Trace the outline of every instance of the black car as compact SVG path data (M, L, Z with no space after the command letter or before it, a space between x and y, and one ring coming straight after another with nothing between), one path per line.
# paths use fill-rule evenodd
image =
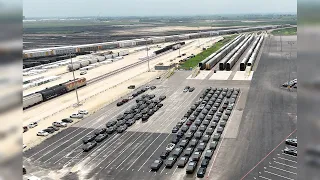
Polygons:
M124 132L127 128L127 126L125 125L121 125L123 126L119 126L116 131L119 133L120 133Z
M95 139L96 142L101 142L109 136L106 134L99 134Z
M205 159L211 159L212 155L213 155L213 151L209 149L210 150L206 150L204 156Z
M142 121L147 121L148 120L150 116L148 114L144 114L142 117Z
M220 138L221 134L219 133L215 133L213 136L213 140L216 141L218 141Z
M118 101L116 105L118 106L122 106L124 104L121 100L119 103Z
M135 119L129 119L131 120L127 120L126 123L127 126L131 126L135 123Z
M150 109L148 113L149 116L152 116L154 114L154 110L152 109Z
M125 120L121 120L117 122L116 125L118 127L119 127L125 124L126 121Z
M196 153L195 151L191 157L192 161L199 161L199 160L201 156L202 152L198 151L196 151Z
M110 128L109 126L106 130L107 135L108 134L111 134L117 129L112 126Z
M177 133L179 130L179 128L175 126L174 128L173 126L172 133Z
M99 129L95 131L95 135L103 134L106 133L106 128L102 128L100 129Z
M181 140L181 142L179 144L180 147L184 148L188 145L189 141L188 139L185 139Z
M207 143L205 142L200 142L198 146L197 147L197 151L201 151L200 152L204 151L204 150L206 147Z
M91 141L93 142L89 142L84 145L83 150L85 152L87 152L94 148L97 144L95 141Z
M180 138L177 136L173 136L172 141L171 142L175 144L177 144L179 142Z
M165 162L165 163L166 168L172 168L172 167L176 161L178 159L176 157L172 156L168 158Z
M208 165L210 161L211 160L207 159L204 158L201 163L201 167L202 167L206 168Z
M180 138L182 138L184 134L184 132L183 131L179 131L175 134Z
M297 148L297 138L292 138L294 139L286 139L286 144L293 146L296 146Z
M85 144L94 140L96 136L97 135L92 135L94 134L88 136L83 139L83 143Z
M61 121L67 123L72 123L73 121L73 120L69 118L64 118L66 119L62 119Z
M216 149L218 142L219 141L212 141L209 146L209 149L214 150Z
M206 168L205 167L201 167L198 169L197 176L199 178L203 178L206 172Z
M160 101L162 101L167 98L166 97L165 95L161 95L159 98Z
M54 129L52 130L57 131L61 128L54 126L49 126L48 129Z
M108 122L107 121L106 127L108 128L113 126L117 124L117 121L113 120Z
M184 156L186 157L190 157L192 154L194 150L194 148L190 147L186 148L186 150L184 152Z
M161 153L160 158L162 159L166 159L167 157L170 153L170 151L165 151Z
M187 157L184 156L180 158L177 163L177 167L180 168L186 167L185 166L188 161L188 157Z
M142 118L142 114L136 114L134 117L135 120L138 120Z
M192 174L196 168L197 166L197 161L190 161L187 166L186 171L187 174Z
M160 108L164 105L162 103L158 103L157 106L158 107Z
M156 159L151 165L151 170L156 171L160 168L163 163L163 160L161 159Z
M282 151L286 154L293 155L293 156L297 156L297 149L295 148L289 148L287 147Z
M47 132L51 134L55 132L55 130L51 128L48 128L43 130L43 131Z
M175 148L173 151L172 155L176 157L179 157L183 150L183 148L181 147L177 147L179 148Z
M194 138L190 140L192 141L189 142L190 147L196 147L199 141L200 140Z
M189 92L193 92L195 89L196 88L193 87L189 88Z

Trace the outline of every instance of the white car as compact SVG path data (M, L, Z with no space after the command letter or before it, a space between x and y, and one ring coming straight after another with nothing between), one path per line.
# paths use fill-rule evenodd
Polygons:
M47 132L43 131L39 131L37 134L37 136L48 136L50 134Z
M145 86L146 89L149 89L151 87L149 86Z
M80 72L80 75L83 75L87 74L87 71L84 71Z
M88 113L88 111L86 110L80 110L79 109L78 114L87 115Z
M157 77L156 78L156 79L160 79L162 77L159 76Z
M28 125L29 128L33 128L37 126L39 124L37 122L33 122Z
M128 99L131 100L134 98L133 96L129 96Z
M183 92L188 92L188 89L184 89Z
M174 143L169 143L166 147L166 151L172 151L174 149L175 145Z
M67 127L67 123L63 122L53 122L52 125L58 127Z
M183 118L179 121L183 123L187 121L187 118Z
M41 180L41 179L35 176L30 176L32 177L28 177L28 180Z
M76 118L80 119L83 118L83 114L75 113L74 113L69 117L72 118Z

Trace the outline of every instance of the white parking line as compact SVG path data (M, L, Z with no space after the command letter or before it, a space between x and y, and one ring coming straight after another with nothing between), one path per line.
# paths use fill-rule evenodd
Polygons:
M290 157L297 158L297 156L290 155L288 154L282 153L282 154Z
M296 169L298 168L294 166L292 166L285 164L275 161L273 162L275 163L289 167Z
M282 159L290 162L297 163L297 161L290 160L285 158L279 157L277 158Z
M177 165L175 169L172 174L173 176L174 174L178 168L178 167Z
M296 175L298 174L290 171L289 171L279 168L272 166L269 165L269 167L275 169L288 173Z
M272 179L264 177L265 176L260 176L258 177L264 179L268 180L272 180Z
M165 167L165 165L162 170L161 169L160 174L164 171Z
M267 173L280 177L291 180L295 180L294 179L283 176L278 174L267 171L264 171Z

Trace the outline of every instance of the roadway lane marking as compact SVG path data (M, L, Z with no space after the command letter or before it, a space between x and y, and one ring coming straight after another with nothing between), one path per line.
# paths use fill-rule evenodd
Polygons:
M289 171L279 168L272 166L268 166L271 168L279 170L285 172L290 173L296 175L298 174L290 171Z
M290 155L288 154L282 153L282 154L290 157L297 158L297 156Z
M272 179L264 177L265 176L260 176L258 177L264 179L268 180L272 180Z
M165 165L162 170L161 169L160 174L164 171L165 167Z
M278 174L267 171L264 171L267 173L280 177L291 180L295 180L294 179L283 176Z
M249 171L248 173L244 175L241 179L242 180L251 172L261 163L273 152L288 138L295 132L296 132L297 129L296 129L293 131L284 139L271 151L262 159L250 170ZM279 156L278 158L280 158Z
M289 167L296 169L298 168L294 166L292 166L285 164L275 161L273 162L275 163Z
M297 161L290 160L285 158L279 157L277 158L282 159L290 162L297 163Z

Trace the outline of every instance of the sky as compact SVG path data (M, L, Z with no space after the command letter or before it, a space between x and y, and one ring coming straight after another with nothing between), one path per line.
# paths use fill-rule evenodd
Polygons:
M297 13L297 0L218 0L141 0L23 0L23 12L25 17L73 17L96 16L159 16L182 15L180 16L227 14L240 14L263 13Z

